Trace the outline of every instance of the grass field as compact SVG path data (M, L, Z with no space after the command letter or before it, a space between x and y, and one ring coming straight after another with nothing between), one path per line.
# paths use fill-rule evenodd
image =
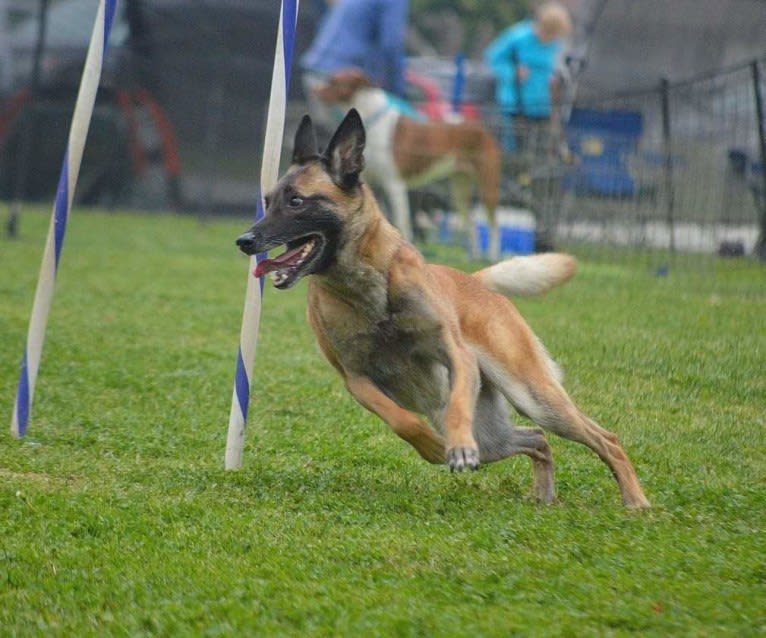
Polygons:
M544 507L530 500L531 472L525 457L459 475L428 465L348 396L317 350L305 320L305 283L286 293L267 289L244 466L238 473L223 472L223 456L247 266L232 244L247 222L224 221L203 225L191 218L74 212L64 250L28 437L20 441L0 432L0 636L509 636L754 636L766 633L766 269L738 260L703 266L704 277L674 270L661 279L624 258L613 263L583 261L576 280L543 299L519 301L520 308L567 373L567 388L584 410L620 436L655 507L646 512L626 512L606 467L587 449L553 437L560 504ZM20 241L0 241L0 415L8 424L48 219L48 210L24 214ZM439 250L440 255L465 268L458 251Z

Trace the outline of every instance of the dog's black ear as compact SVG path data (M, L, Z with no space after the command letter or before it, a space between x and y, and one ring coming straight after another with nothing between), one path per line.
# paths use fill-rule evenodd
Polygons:
M315 133L311 119L308 115L304 115L296 132L292 160L293 164L303 165L311 160L319 158Z
M352 108L337 129L322 157L328 172L335 183L344 190L350 190L358 184L360 174L364 168L364 160L363 153L366 139L364 127L359 113Z

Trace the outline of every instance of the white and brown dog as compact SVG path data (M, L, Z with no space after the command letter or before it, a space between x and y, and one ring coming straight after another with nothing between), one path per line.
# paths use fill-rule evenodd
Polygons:
M449 177L454 204L469 232L471 257L477 257L481 254L476 226L470 218L471 199L475 188L486 212L489 230L489 259L496 262L500 256L500 240L495 214L499 194L502 160L500 147L491 133L480 122L467 120L458 122L418 121L401 113L382 89L372 85L367 76L355 68L336 72L313 92L325 105L337 105L344 112L352 106L360 113L367 132L365 180L382 190L388 201L393 222L407 239L412 239L411 218L407 191Z

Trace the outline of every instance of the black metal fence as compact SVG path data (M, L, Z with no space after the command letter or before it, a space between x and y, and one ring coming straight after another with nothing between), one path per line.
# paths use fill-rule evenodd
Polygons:
M570 164L560 164L558 172L545 171L543 161L538 168L538 216L551 215L556 242L631 247L677 254L694 253L729 255L756 255L766 260L766 165L764 101L766 97L766 57L676 83L661 80L653 89L611 96L585 103L575 102L566 127L566 138L573 157Z
M501 223L534 225L536 248L562 247L610 259L641 253L651 265L682 264L686 255L756 256L766 260L766 168L764 142L766 83L766 57L673 83L660 78L652 88L582 100L570 99L559 107L558 124L541 131L540 122L518 117L503 117L496 108L491 77L482 65L468 65L463 99L492 130L504 149ZM439 81L442 95L451 96L456 76L454 60L426 60L410 67ZM436 207L449 211L449 190L436 187L416 193L415 206L435 202ZM461 234L440 232L440 239L463 241Z

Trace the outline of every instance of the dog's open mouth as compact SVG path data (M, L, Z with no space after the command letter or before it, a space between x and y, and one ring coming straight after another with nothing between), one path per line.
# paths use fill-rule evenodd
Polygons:
M321 236L313 234L291 241L286 244L287 251L272 259L265 259L259 262L253 273L257 278L270 273L275 287L281 289L289 288L304 274L308 273L310 265L315 261L322 251L324 242Z

